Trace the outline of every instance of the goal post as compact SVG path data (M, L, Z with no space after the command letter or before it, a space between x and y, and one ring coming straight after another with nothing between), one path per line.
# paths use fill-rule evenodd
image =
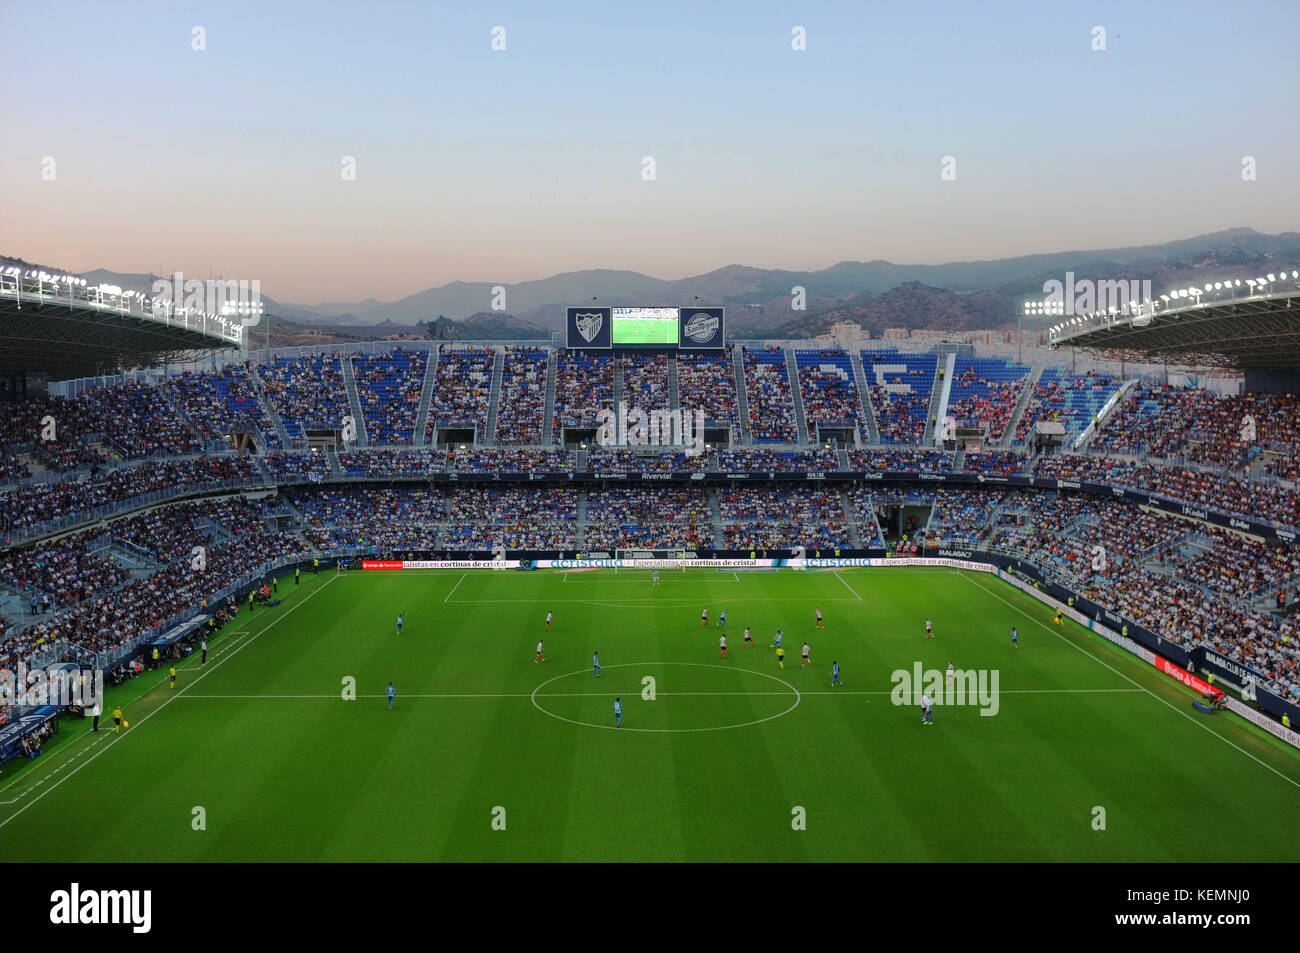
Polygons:
M664 549L616 549L614 554L617 559L624 561L623 569L653 568L649 561L656 560L686 560L687 556L686 551L679 549L668 550ZM636 562L640 560L648 561L644 567L637 567ZM685 573L687 566L684 562L681 571Z

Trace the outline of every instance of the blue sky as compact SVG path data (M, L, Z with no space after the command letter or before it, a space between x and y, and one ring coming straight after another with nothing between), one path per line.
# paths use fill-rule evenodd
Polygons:
M847 258L932 262L1161 241L1244 224L1268 232L1296 229L1300 198L1300 132L1295 117L1300 3L1195 3L284 3L4 2L0 2L0 252L76 269L159 270L258 278L267 294L288 301L391 299L455 279L508 283L586 267L627 268L670 279L736 262L763 267L821 268ZM1242 182L1240 162L1249 154L1257 163L1257 181ZM806 28L807 51L790 49L794 26ZM955 157L956 180L940 179L942 157ZM642 156L655 157L656 181L642 180ZM340 175L344 155L356 158L355 182ZM1106 29L1106 51L1092 50L1093 27ZM505 27L505 51L490 48L495 26ZM205 30L206 50L191 49L195 26ZM42 180L45 157L54 158L55 178Z

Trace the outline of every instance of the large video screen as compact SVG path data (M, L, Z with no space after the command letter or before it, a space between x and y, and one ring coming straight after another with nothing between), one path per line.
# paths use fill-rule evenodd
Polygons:
M678 346L680 313L679 308L665 307L651 308L641 307L613 307L612 312L612 342L614 346L626 345L639 346Z

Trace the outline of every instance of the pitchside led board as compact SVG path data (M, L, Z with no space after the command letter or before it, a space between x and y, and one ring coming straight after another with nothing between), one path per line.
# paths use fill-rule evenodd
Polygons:
M720 350L725 347L725 326L724 309L718 307L688 308L666 307L602 307L580 308L569 307L568 312L567 344L570 349L649 349Z

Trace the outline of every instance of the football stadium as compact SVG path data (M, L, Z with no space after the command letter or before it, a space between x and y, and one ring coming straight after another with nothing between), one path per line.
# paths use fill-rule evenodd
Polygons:
M1300 272L1162 308L1153 302L1079 330L1087 370L1060 362L1064 333L1033 362L964 345L841 348L821 341L728 341L720 309L710 309L713 348L619 346L607 312L572 307L568 340L248 350L242 321L176 320L167 301L85 292L84 278L12 269L4 289L6 335L20 340L90 324L113 354L186 352L196 332L210 345L191 363L70 381L5 406L0 572L6 598L3 655L10 700L0 734L0 829L7 855L62 860L1298 860L1298 651L1300 416L1295 390L1224 393L1170 380L1140 362L1140 334L1214 323L1220 340L1250 341L1260 320L1300 336ZM206 838L139 839L135 832L167 813L208 824ZM1203 839L1189 824L1188 800L1234 829L1233 839ZM1111 347L1107 333L1132 334L1125 364L1086 351ZM89 822L96 792L114 791L114 823ZM917 795L916 778L940 778L931 801ZM71 343L61 360L96 360ZM943 809L953 787L963 792L960 810Z
M219 904L213 938L262 922L290 934L400 939L439 912L495 924L502 902L609 921L607 864L636 865L640 906L675 909L713 864L852 864L878 884L874 905L794 884L792 920L871 933L886 923L989 923L1002 939L1029 928L1236 927L1283 923L1285 871L1300 859L1300 402L1300 139L1274 106L1295 91L1295 5L1265 0L1254 18L1217 3L1096 10L1087 4L765 4L415 3L11 3L1 5L0 296L0 847L12 924L188 939L185 930ZM1208 31L1265 97L1188 62ZM548 864L548 882L510 884L512 864Z

